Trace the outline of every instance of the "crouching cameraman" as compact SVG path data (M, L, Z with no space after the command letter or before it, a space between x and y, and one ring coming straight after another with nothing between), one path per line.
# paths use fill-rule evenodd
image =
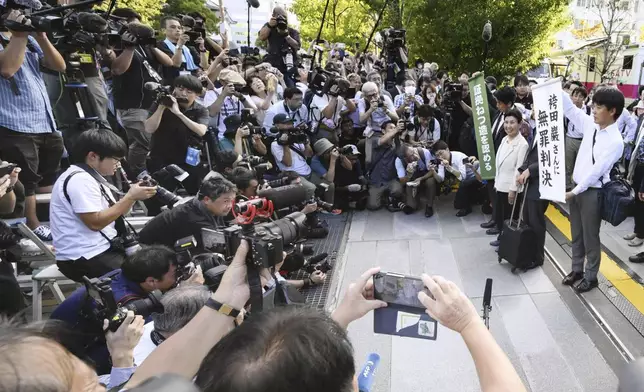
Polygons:
M126 246L135 244L126 242L130 236L122 216L127 213L136 201L150 198L156 194L156 187L144 187L133 183L128 192L117 202L112 192L113 188L102 176L113 176L120 159L124 157L127 149L124 142L114 132L107 130L90 130L83 133L78 137L72 157L75 163L59 177L53 188L50 206L50 221L58 268L63 274L74 281L82 282L82 277L98 277L120 267L125 258Z
M176 164L190 174L188 178L182 184L191 196L197 193L200 179L206 174L202 168L200 156L201 152L202 138L206 133L209 120L208 110L195 101L203 88L199 79L191 75L181 75L174 80L174 88L171 95L161 94L151 109L151 115L145 122L145 132L152 134L150 151L146 165L149 172L155 172L171 164Z
M406 193L405 202L413 211L417 210L421 193L425 193L427 199L427 203L425 209L425 216L429 218L433 215L433 203L436 196L439 185L444 177L444 166L439 163L432 155L429 150L421 147L412 147L406 144L402 144L400 148L400 152L395 161L396 171L401 185L406 187Z
M115 302L120 308L135 301L149 298L148 307L141 305L137 309L152 308L144 316L149 317L152 310L161 311L158 307L154 306L160 299L161 294L176 286L178 277L175 251L163 246L149 246L137 251L123 263L120 270L113 271L103 276L111 279L107 284ZM68 348L78 356L90 359L95 363L99 373L105 373L109 371L109 358L103 335L103 320L96 319L96 310L102 310L101 306L108 304L97 304L84 285L73 293L55 309L51 316L51 320L59 320L84 337L67 343ZM203 284L203 279L200 270L185 281ZM161 292L147 297L152 293L157 290Z
M328 188L325 193L325 200L327 203L334 204L336 188L335 189L336 174L343 169L350 172L353 168L353 164L345 155L341 154L339 148L332 143L327 139L319 139L314 145L314 150L316 155L311 162L311 166L313 173L312 179L315 184L326 184ZM333 212L339 214L342 210L334 210Z

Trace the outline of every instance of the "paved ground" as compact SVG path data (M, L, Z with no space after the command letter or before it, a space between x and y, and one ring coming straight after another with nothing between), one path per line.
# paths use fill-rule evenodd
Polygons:
M330 295L331 307L349 283L367 268L379 265L383 270L413 275L424 272L442 275L453 281L480 307L486 278L494 278L491 331L514 365L529 390L537 392L592 391L616 391L617 381L615 374L578 320L579 316L569 309L561 293L541 267L520 275L511 274L508 263L498 264L496 254L489 243L492 239L478 225L487 218L476 212L464 218L456 218L451 198L443 197L436 205L436 216L427 220L420 212L414 215L392 214L386 211L355 213L352 219L347 244L338 273L338 292ZM466 347L458 335L440 326L437 341L429 341L373 334L373 317L368 316L350 326L349 333L356 351L357 366L361 367L368 354L375 351L382 357L374 388L374 392L454 391L463 392L480 390L474 366Z

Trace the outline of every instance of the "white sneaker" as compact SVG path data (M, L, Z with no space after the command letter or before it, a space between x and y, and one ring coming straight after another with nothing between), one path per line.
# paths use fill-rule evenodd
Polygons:
M637 236L637 234L633 233L631 233L624 236L623 239L627 241L630 241L636 238Z
M636 238L634 238L628 242L628 245L632 247L636 247L641 245L644 243L644 239L635 237Z

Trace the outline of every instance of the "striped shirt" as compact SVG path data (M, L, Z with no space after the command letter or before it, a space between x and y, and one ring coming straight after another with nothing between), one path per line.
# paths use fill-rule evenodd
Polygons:
M35 39L29 35L24 62L11 79L0 78L0 123L0 127L4 127L16 132L32 134L50 133L56 131L55 121L47 91L39 67L40 61L44 55ZM0 50L4 50L3 44L9 40L3 35L0 41Z

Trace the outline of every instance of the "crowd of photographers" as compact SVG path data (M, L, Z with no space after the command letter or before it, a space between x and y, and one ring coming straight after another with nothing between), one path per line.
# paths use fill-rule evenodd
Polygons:
M298 307L274 308L306 302L301 290L323 284L331 265L304 240L327 237L328 226L323 217L352 209L387 210L409 214L421 210L431 219L434 199L457 188L454 203L457 216L466 216L478 204L494 218L483 225L497 235L517 195L516 169L533 170L524 159L532 142L530 80L518 75L513 86L497 90L495 78L487 78L495 150L510 151L498 165L495 182L480 179L466 74L452 82L438 66L418 60L414 68L404 71L407 62L404 31L384 30L383 58L344 45L314 40L306 52L297 30L288 25L287 13L278 6L258 35L268 46L263 61L252 51L206 31L204 17L197 13L163 18L159 36L132 9L118 8L107 14L74 10L61 19L29 16L15 8L3 14L0 36L0 159L0 212L3 217L26 217L27 226L43 241L52 241L59 272L82 286L57 307L43 332L5 328L0 334L0 355L11 360L13 376L0 377L1 390L23 390L53 382L56 390L74 390L76 385L119 387L134 387L153 376L166 373L182 376L206 391L351 391L356 388L354 361L345 330L349 323L386 304L373 299L372 269L360 277L331 316ZM455 285L439 277L422 276L429 293L418 294L430 315L462 336L473 355L484 390L525 390L520 379L477 315L471 303ZM2 272L3 301L2 312L11 317L25 308L10 266ZM36 193L51 192L48 227L39 222L36 205ZM546 229L538 193L525 217L529 224ZM160 381L169 390L192 390L182 380L168 375ZM15 245L15 238L5 226L0 236L3 249ZM131 211L151 217L139 231L134 227ZM41 365L23 369L34 352L42 358ZM3 251L3 268L12 259ZM153 378L145 391L158 389ZM520 183L539 181L524 175ZM294 379L285 373L304 375Z

